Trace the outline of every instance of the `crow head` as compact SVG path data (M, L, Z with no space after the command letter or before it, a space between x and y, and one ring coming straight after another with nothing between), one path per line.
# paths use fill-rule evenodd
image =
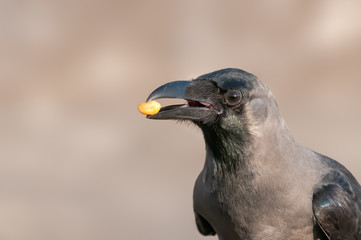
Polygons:
M167 119L190 120L202 129L207 144L222 156L230 149L234 149L235 145L241 146L245 146L256 136L261 136L264 128L268 125L268 120L271 115L278 115L278 109L275 101L267 87L253 75L242 70L238 69L228 68L203 75L191 81L180 81L170 82L161 86L152 92L148 98L147 101L163 98L181 98L187 101L185 104L167 106L162 108L157 114L148 116L149 119Z
M251 133L257 129L262 127L271 109L275 107L275 103L267 87L253 75L242 70L238 69L228 68L203 75L191 81L178 81L170 82L161 86L152 92L148 98L147 101L163 98L181 98L187 100L186 104L168 106L161 108L160 112L154 115L147 116L150 119L167 119L190 120L202 128L217 127L232 132L236 132L240 130L247 130Z

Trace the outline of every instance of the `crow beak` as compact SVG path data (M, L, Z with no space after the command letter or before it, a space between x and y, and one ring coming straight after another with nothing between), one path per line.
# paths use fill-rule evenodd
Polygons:
M173 105L162 107L160 111L156 114L147 116L148 119L169 119L190 120L197 121L205 123L213 119L220 113L209 100L195 95L197 95L194 90L197 84L193 81L173 81L165 84L159 87L150 94L147 101L163 98L175 98L184 99L188 102L184 104ZM193 87L192 91L189 90Z

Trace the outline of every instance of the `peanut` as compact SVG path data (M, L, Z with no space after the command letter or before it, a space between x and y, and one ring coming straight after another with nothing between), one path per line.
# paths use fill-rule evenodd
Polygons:
M156 101L150 101L146 103L144 102L139 104L138 107L139 112L145 115L153 115L159 112L159 111L161 107L160 103L159 103Z

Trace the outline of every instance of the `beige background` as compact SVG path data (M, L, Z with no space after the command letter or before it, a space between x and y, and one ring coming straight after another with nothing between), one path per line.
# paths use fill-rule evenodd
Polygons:
M9 240L40 239L88 240L97 239L205 239L196 231L192 209L192 190L194 181L203 165L204 145L200 131L194 127L170 121L149 121L137 112L137 104L145 99L152 90L168 81L194 78L201 74L227 67L238 67L255 74L271 88L291 131L299 143L341 161L361 181L361 107L361 1L192 1L22 1L0 0L0 233L0 238Z

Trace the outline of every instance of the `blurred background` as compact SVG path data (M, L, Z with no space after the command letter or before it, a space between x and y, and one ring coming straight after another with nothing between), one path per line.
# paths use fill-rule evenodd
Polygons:
M151 91L165 82L192 79L202 74L227 67L237 67L253 73L268 85L277 99L282 113L293 135L299 143L338 160L352 171L357 179L361 181L361 107L361 1L217 1L213 0L153 1L45 1L0 0L0 238L8 240L37 239L71 240L126 239L217 239L213 237L204 238L197 232L193 217L192 202L193 184L203 165L205 152L201 132L193 126L169 121L149 121L137 111L138 103L145 100Z

